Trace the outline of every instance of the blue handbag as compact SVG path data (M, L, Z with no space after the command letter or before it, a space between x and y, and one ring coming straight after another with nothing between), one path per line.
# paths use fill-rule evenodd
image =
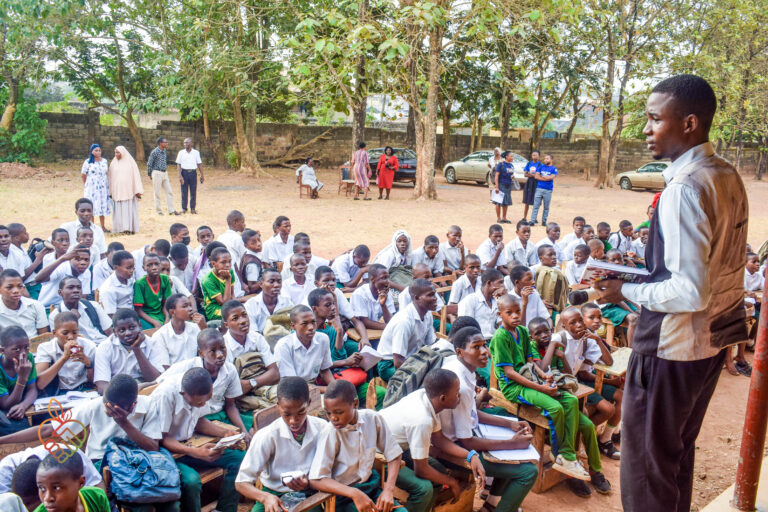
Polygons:
M180 474L172 455L166 449L162 448L158 451L147 451L140 448L130 439L115 437L109 440L101 467L108 466L112 476L111 491L117 501L132 503L159 503L178 500L181 495Z

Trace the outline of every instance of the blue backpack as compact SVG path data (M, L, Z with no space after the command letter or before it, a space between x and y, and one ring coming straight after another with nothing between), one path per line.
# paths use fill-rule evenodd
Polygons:
M179 471L171 454L165 449L149 452L140 448L130 439L116 437L109 440L102 464L109 466L112 476L111 491L117 501L132 503L160 503L178 500L181 496L180 479Z

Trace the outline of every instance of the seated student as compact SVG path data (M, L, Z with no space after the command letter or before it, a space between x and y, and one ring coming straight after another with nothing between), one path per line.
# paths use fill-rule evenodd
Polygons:
M142 382L153 382L169 365L168 353L160 343L154 342L142 332L137 313L132 309L119 309L113 317L113 333L109 338L98 345L94 365L94 382L98 391L102 394L113 377L118 374L127 374Z
M23 329L17 325L3 328L0 332L0 369L4 370L0 374L0 435L5 435L22 430L29 425L24 415L26 410L34 401L38 395L36 382L37 378L34 355L30 351L30 345L29 338Z
M478 291L481 287L481 281L480 276L482 272L480 258L474 254L467 254L464 260L464 273L452 284L448 302L450 308L453 304L457 306L466 296ZM456 313L449 309L449 312Z
M521 219L516 226L516 237L506 246L504 251L506 260L509 264L514 262L515 265L533 266L539 263L535 244L530 241L531 232L531 228L527 221Z
M282 284L282 279L279 271L272 267L264 269L261 275L261 285L262 293L251 298L244 304L253 329L260 333L263 332L269 317L277 312L295 306L291 303L289 298L281 294Z
M450 475L443 464L428 455L432 446L441 453L468 460L477 481L485 481L485 471L477 452L464 449L448 439L443 434L439 415L442 411L456 408L459 404L459 395L460 385L459 378L450 370L436 369L429 372L424 379L423 388L411 393L396 403L381 410L380 414L393 438L403 451L402 457L406 465L397 472L396 485L408 493L408 511L425 512L431 509L442 485L451 489L454 499L458 498L462 491L459 481Z
M29 447L21 451L7 455L0 460L0 493L8 492L12 490L12 481L16 474L16 470L23 464L28 461L34 461L38 463L50 453L46 447L42 445ZM86 480L86 485L104 489L105 485L100 474L91 461L80 449L76 449L76 457L73 453L73 458L79 458L83 466Z
M57 228L52 231L50 241L54 248L54 252L48 252L43 258L42 263L45 267L68 252L70 245L70 239L69 234L65 229ZM94 288L98 288L95 285Z
M429 235L424 240L423 246L416 249L412 254L412 265L423 264L427 266L433 276L442 276L445 269L445 256L440 250L439 239L433 235Z
M91 294L91 272L88 268L90 264L90 257L87 251L75 249L69 252L49 265L40 270L35 277L35 282L43 284L39 296L39 301L46 307L57 304L62 300L58 294L59 284L64 277L71 276L79 279L82 286L82 292L86 295Z
M15 326L20 326L29 338L49 331L45 309L40 302L24 296L25 288L22 277L15 269L7 269L0 272L0 328Z
M114 270L112 266L112 258L116 252L126 250L123 244L119 242L112 242L108 245L106 257L102 259L91 269L92 277L91 285L93 290L99 289L103 283L107 280ZM51 259L51 263L55 260Z
M312 253L309 236L302 233L296 235L292 253L284 258L281 273L284 280L286 280L291 276L290 265L290 261L293 255L303 255L307 263L307 275L313 276L317 268L321 266L328 266L332 263L326 259L313 254Z
M252 328L249 317L242 304L236 301L229 301L222 306L223 324L228 330L224 336L226 347L226 357L227 361L234 364L238 357L255 352L260 354L265 371L256 377L247 380L241 378L241 386L244 393L248 393L255 389L279 383L280 376L275 358L266 339L258 332Z
M168 260L170 265L168 275L182 283L185 288L189 290L194 290L194 275L193 266L189 261L189 251L187 246L182 243L176 243L171 246Z
M573 220L572 224L573 230L572 232L565 235L562 239L559 244L566 262L571 259L573 254L569 255L566 250L574 241L582 239L583 234L583 230L586 224L584 217L576 216Z
M261 291L260 283L263 264L261 259L262 253L262 247L261 238L259 232L249 229L245 229L241 237L244 245L244 251L241 257L237 272L244 291L246 295L255 294Z
M564 258L563 250L559 242L561 231L560 227L557 223L551 222L547 222L546 231L547 236L536 244L537 249L543 245L549 245L554 248L556 255L556 264L559 265L565 261Z
M235 287L236 278L234 272L231 267L232 263L232 259L228 250L223 247L217 247L210 254L210 261L212 269L205 277L201 284L203 295L203 305L205 312L206 320L217 320L221 319L221 305L228 301L236 298Z
M114 271L99 289L99 299L105 311L111 318L118 309L133 308L134 278L134 259L130 252L126 251L117 251L112 258L112 264Z
M10 231L7 226L0 225L0 267L4 270L16 270L25 281L32 273L34 269L29 262L28 256L23 250L12 244Z
M535 274L535 288L540 294L545 305L549 307L555 312L562 312L566 307L568 300L568 295L570 287L567 279L557 266L557 257L554 247L546 244L538 246L538 255L541 263L537 268Z
M358 245L350 252L340 256L335 259L331 266L338 282L342 284L343 288L352 289L356 288L362 284L365 275L369 269L368 264L370 257L370 249L365 245Z
M33 260L29 257L28 252L22 245L29 243L30 237L25 226L19 223L9 223L7 227L11 240L11 245L20 250L23 254L25 259L24 270L22 275L25 276L24 281L31 298L38 299L38 295L40 290L40 284L34 281L36 272L44 266L43 261L48 254L53 252L46 248L35 253L35 259ZM6 268L1 266L0 268Z
M210 264L206 252L206 248L214 239L214 235L212 229L208 226L199 226L196 231L196 236L200 245L189 252L189 265L192 265L193 271L193 283L199 281L210 269Z
M641 227L637 229L638 237L632 242L630 251L628 252L628 256L630 256L636 265L641 268L646 268L645 255L645 251L649 236L649 228L645 227Z
M350 303L355 315L364 325L366 329L383 330L395 312L394 297L390 288L389 271L382 265L375 263L369 266L368 271L370 283L360 287L354 291L350 298Z
M70 252L80 249L87 250L89 253L90 258L89 267L93 267L101 260L101 256L99 253L100 249L94 244L94 234L90 227L81 227L77 229L76 238L76 245L70 245Z
M614 248L608 240L610 236L611 230L610 225L606 222L599 222L596 227L596 238L600 240L604 245L604 249L606 252Z
M157 239L153 245L154 249L154 253L161 258L168 258L170 254L171 245L169 241L164 239Z
M165 348L168 354L170 365L195 357L197 353L197 338L201 330L207 327L204 317L196 312L193 302L186 296L179 294L172 294L164 305L171 320L152 334L152 342Z
M157 387L150 396L153 417L159 424L159 429L162 434L161 446L174 454L183 454L176 462L181 478L181 491L180 508L184 511L200 511L200 497L201 483L198 469L216 467L224 469L225 473L219 495L217 510L223 512L235 512L240 497L234 487L235 477L245 454L243 450L216 448L213 442L198 447L186 445L186 441L196 433L217 437L224 437L232 435L232 430L219 426L204 417L209 411L208 403L213 393L213 384L209 373L205 368L194 367L187 370L180 379L170 379Z
M623 380L619 377L613 377L605 375L600 396L614 406L613 414L606 416L609 411L598 399L597 410L590 418L596 426L607 420L606 427L598 438L598 444L601 452L613 459L620 459L620 453L613 444L613 435L620 424L623 392ZM588 350L593 346L591 342L597 344L602 353L603 348L607 348L610 355L610 350L603 339L597 334L602 325L602 315L598 305L589 302L581 305L581 314L590 339L585 344ZM595 377L586 364L582 366L585 383L594 388ZM579 378L583 377L580 371ZM593 402L598 398L593 397ZM597 357L597 350L594 355Z
M134 278L137 280L145 275L145 272L143 268L143 260L146 254L156 254L155 248L153 244L146 244L141 247L130 252L135 261Z
M626 255L627 253L632 251L632 247L634 230L632 223L628 220L622 220L619 224L619 231L618 231L609 235L608 242L612 248L618 250L622 255Z
M505 278L504 282L506 290L510 295L520 300L521 302L523 321L528 322L534 318L541 317L551 318L550 312L536 289L532 271L527 267L520 265L513 267L510 271L510 275Z
M360 336L359 349L366 345L370 345L367 334L367 330L362 321L355 316L352 306L345 296L341 289L338 288L336 278L331 267L326 266L322 266L317 268L314 274L316 288L327 290L332 294L340 322L348 322L357 331ZM301 304L309 305L308 295Z
M103 230L98 226L92 222L93 218L93 205L90 199L85 198L81 198L76 201L75 206L76 220L62 224L60 227L68 232L71 245L77 238L77 230L81 227L89 227L93 233L93 242L100 255L105 255L107 251L107 247Z
M494 267L483 272L480 279L481 285L479 290L466 296L459 304L458 311L458 316L470 316L476 319L486 340L490 339L496 330L498 312L497 303L497 297L506 293L504 286L504 276Z
M580 284L582 276L587 265L587 261L589 257L590 253L589 247L584 244L577 246L574 250L573 257L571 260L567 261L564 273L570 285Z
M500 389L508 400L518 403L531 404L542 409L542 415L546 416L550 424L551 443L555 461L553 468L571 477L568 481L572 491L578 495L589 495L589 489L584 485L573 480L590 480L599 492L609 492L610 486L601 471L599 452L595 437L594 425L579 412L578 400L574 395L547 384L534 383L518 373L525 364L534 362L534 347L530 340L528 330L519 324L522 317L519 299L507 295L499 299L499 309L502 325L497 331L491 341L490 348L495 373ZM575 439L580 431L584 440L586 449L594 455L589 460L592 474L588 473L578 460L575 450Z
M486 460L482 453L491 450L519 449L528 447L532 439L532 434L528 424L479 410L476 404L476 371L486 367L489 359L489 352L482 334L478 328L467 326L458 331L451 337L457 355L443 359L442 369L452 371L460 378L459 405L454 409L445 409L439 413L443 435L449 440L468 450L473 450L479 453L480 460L488 476L494 479L490 491L489 501L499 499L494 509L517 511L539 475L536 465L531 463L515 464L496 463ZM480 423L497 426L509 429L509 439L486 439L473 434Z
M465 267L465 259L468 254L464 246L462 239L462 230L458 225L453 225L448 228L446 235L447 240L438 246L445 259L444 273L447 274L453 272L458 275L463 275Z
M277 217L273 223L273 230L275 234L264 243L263 256L263 261L268 262L276 266L278 271L282 270L282 261L291 254L294 243L294 236L290 235L291 229L291 224L289 218L281 215Z
M324 407L329 420L320 436L308 476L313 489L337 495L336 510L342 512L379 510L391 511L395 504L393 494L400 464L402 451L389 432L383 419L377 412L366 409L358 409L359 404L353 384L344 380L336 380L327 388L324 398ZM382 484L381 477L373 467L376 451L382 453L387 462L387 479ZM411 501L412 494L407 498Z
M112 333L112 320L98 303L82 298L82 285L79 279L72 277L66 277L59 282L59 294L61 298L61 302L51 310L49 317L49 326L53 328L56 317L63 312L76 312L79 333L84 338L98 344Z
M57 314L54 324L54 338L39 344L35 355L37 378L36 383L40 396L55 396L71 390L82 391L93 388L93 363L97 346L92 342L78 336L78 319L74 312L69 311Z
M416 263L413 267L413 280L419 279L430 280L433 276L428 266L422 263ZM398 295L398 311L404 309L413 302L409 291L410 286L406 286ZM439 313L445 304L442 298L439 294L436 294L436 305L433 311ZM439 319L434 319L437 323L436 329L439 329Z
M190 245L191 239L188 227L182 223L174 223L169 227L170 243L172 245L179 243L186 246Z
M439 338L430 346L436 350L447 350L455 353L455 348L452 341L454 334L464 327L473 327L480 331L480 325L474 318L467 316L457 316L451 326L451 331L446 338ZM489 371L487 375L491 375Z
M209 374L213 383L213 391L208 403L209 414L205 417L212 421L217 420L232 424L246 434L246 442L250 441L250 431L253 425L253 419L252 414L241 414L235 404L235 399L241 396L243 392L237 370L233 364L227 361L226 355L227 351L226 344L222 335L216 328L206 328L200 332L196 340L198 351L198 356L178 362L170 366L167 371L158 377L159 384L174 380L180 381L185 372L191 368L204 368Z
M399 230L394 233L391 243L381 250L374 259L372 263L381 265L388 270L397 266L412 265L412 251L411 238L407 231L403 230Z
M242 234L245 229L245 217L239 210L233 210L228 213L226 220L228 229L219 236L217 240L226 246L232 257L234 265L238 265L245 250L242 238Z
M595 238L587 242L590 252L589 261L605 261L606 257L606 252L604 248L604 243L598 239Z
M564 257L569 260L573 259L573 254L576 247L580 245L588 244L589 240L595 239L595 234L593 226L588 225L584 225L582 231L582 237L579 239L572 240L568 245L564 247Z
M37 485L36 474L42 459L48 455L47 450L39 457L34 457L27 460L18 465L9 477L9 483L8 490L0 495L0 509L6 512L30 512L35 511L41 502Z
M409 291L412 303L395 314L387 325L383 332L377 349L382 356L378 364L378 373L383 380L388 381L399 367L404 363L406 359L419 350L422 346L431 345L436 339L431 313L436 308L437 300L434 285L426 279L415 279L409 287Z
M497 269L505 275L507 274L506 264L507 260L504 249L503 236L503 228L498 224L492 224L489 229L489 237L479 246L475 252L480 259L482 270L493 268Z
M164 308L166 300L171 296L172 291L169 277L161 272L160 259L156 254L147 254L144 258L144 265L145 275L134 282L134 292L133 305L141 321L142 329L158 328L164 324L168 319L167 313Z
M280 500L281 495L291 492L311 492L310 483L308 477L319 439L327 424L325 420L307 414L310 402L309 386L301 377L286 377L281 380L277 388L277 406L281 417L256 432L244 457L235 481L235 488L245 498L256 501L251 512L280 511L285 506ZM300 471L302 476L283 481L282 474L292 471ZM261 487L256 487L256 481L261 481Z
M78 512L82 511L93 512L111 512L111 507L105 491L101 488L85 486L85 478L83 466L79 458L71 457L61 460L50 454L41 461L38 468L36 478L41 503L33 512Z
M331 357L330 341L327 335L316 331L317 324L313 312L308 306L298 305L291 310L290 317L292 333L280 339L275 346L274 355L281 377L298 376L309 382L317 382L322 392L334 379L330 369L333 364Z
M180 279L171 275L171 264L169 258L159 257L160 265L160 273L168 277L171 285L171 294L179 294L194 300L194 296Z
M622 326L627 328L627 344L631 347L635 331L639 318L639 314L635 305L629 301L625 300L618 304L607 303L605 304L599 304L602 311L602 315L609 320L615 327ZM606 255L606 260L610 263L620 265L624 265L624 260L621 254L616 250L610 250Z
M281 290L283 297L293 304L301 304L308 295L315 287L314 281L306 276L308 268L307 262L304 256L300 254L293 254L290 258L290 266L289 277L284 280Z

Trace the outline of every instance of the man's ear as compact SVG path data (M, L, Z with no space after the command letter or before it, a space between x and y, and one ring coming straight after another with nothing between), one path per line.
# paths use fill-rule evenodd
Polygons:
M688 114L683 120L683 129L684 133L688 134L693 133L699 128L701 124L699 118L694 114Z

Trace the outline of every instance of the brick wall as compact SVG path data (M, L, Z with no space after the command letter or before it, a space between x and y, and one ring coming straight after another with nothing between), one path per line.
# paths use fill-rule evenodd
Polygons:
M118 126L101 126L98 112L89 111L85 113L40 113L41 117L47 120L47 153L51 159L86 159L88 146L93 142L99 142L110 157L113 148L122 144L135 156L135 144L127 128ZM260 161L281 157L293 145L305 143L325 133L326 137L312 145L306 154L320 160L320 167L340 165L349 158L352 132L350 127L332 127L269 123L260 123L256 129L256 151ZM231 122L211 123L211 145L204 143L202 121L160 121L154 129L141 128L146 154L154 147L156 138L163 136L168 140L171 156L183 147L183 139L191 137L200 151L205 164L225 165L224 157L226 150L234 141L234 128ZM546 139L541 142L540 151L552 153L560 172L573 173L587 169L596 174L600 142L592 139L572 142L556 139ZM617 171L635 169L651 159L642 141L621 141L617 163ZM369 148L404 145L405 132L366 127L364 137ZM458 159L469 153L471 136L454 134L451 138L450 160ZM744 151L742 169L746 172L755 172L759 154L751 148ZM528 143L512 141L508 143L508 148L527 157ZM500 144L499 137L483 137L483 147L490 149ZM440 159L443 137L438 133L436 153ZM728 158L736 158L731 153Z

